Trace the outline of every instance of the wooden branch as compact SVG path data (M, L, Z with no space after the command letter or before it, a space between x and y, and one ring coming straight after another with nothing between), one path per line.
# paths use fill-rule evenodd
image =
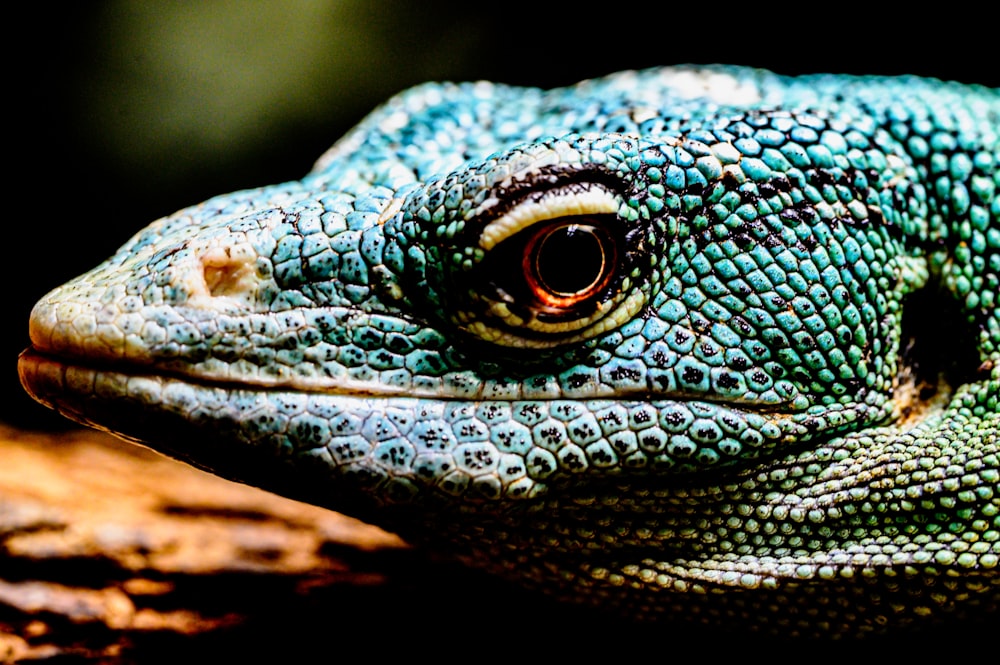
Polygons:
M350 595L365 587L386 586L393 569L417 563L420 558L395 536L341 515L223 480L96 432L74 431L57 434L24 433L0 425L0 659L13 660L71 654L103 658L199 635L218 634L262 620L278 621L315 610L316 598L335 592Z

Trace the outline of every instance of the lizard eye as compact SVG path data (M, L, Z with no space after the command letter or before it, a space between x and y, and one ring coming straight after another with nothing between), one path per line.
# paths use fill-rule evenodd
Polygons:
M544 227L529 237L524 253L524 272L532 293L541 303L559 309L570 308L584 301L607 286L617 260L615 242L605 229L587 219L579 221L568 218Z
M480 306L463 323L464 328L489 341L508 346L544 347L582 340L611 329L632 317L645 302L644 295L635 293L633 267L628 264L626 224L618 217L619 197L600 185L577 183L563 188L533 193L485 225L478 241L484 256L474 270L474 291Z
M492 284L502 294L506 294L511 302L518 302L540 319L553 322L570 320L593 313L601 296L609 285L617 267L617 242L599 217L580 216L560 218L536 225L507 240L491 254L488 266Z

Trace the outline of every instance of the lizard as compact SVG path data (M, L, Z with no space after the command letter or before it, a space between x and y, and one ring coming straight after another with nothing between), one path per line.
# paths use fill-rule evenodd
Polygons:
M551 91L485 82L418 85L383 104L327 151L303 179L219 196L153 222L96 269L48 293L31 311L30 346L18 360L22 383L34 398L71 418L221 475L362 518L418 544L567 601L595 605L638 619L678 619L790 635L858 635L994 614L1000 600L1000 320L996 304L1000 258L1000 89L922 78L822 74L791 77L753 68L693 65L620 72Z

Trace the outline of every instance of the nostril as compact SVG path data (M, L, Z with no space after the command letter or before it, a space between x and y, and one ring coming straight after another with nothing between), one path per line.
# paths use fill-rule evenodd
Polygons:
M210 248L199 255L204 283L204 292L213 298L222 298L248 307L254 304L257 281L256 260L258 255L247 244Z

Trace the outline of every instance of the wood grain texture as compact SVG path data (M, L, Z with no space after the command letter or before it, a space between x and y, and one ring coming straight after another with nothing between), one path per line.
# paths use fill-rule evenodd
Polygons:
M317 599L328 594L351 596L368 587L390 586L394 569L410 567L420 557L394 536L344 516L220 479L96 432L74 431L57 434L26 433L0 426L0 655L9 660L73 655L100 658L141 654L151 648L184 651L182 638L217 636L245 632L249 627L315 617Z

